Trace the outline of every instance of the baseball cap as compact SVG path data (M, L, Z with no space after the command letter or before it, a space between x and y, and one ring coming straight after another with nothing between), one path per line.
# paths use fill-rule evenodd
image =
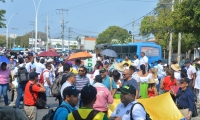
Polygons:
M53 58L52 60L51 58L46 61L48 62L53 62Z
M127 86L122 86L124 87L120 88L120 91L124 93L128 93L136 95L136 91L135 87L134 87L131 85L125 85Z
M89 85L84 86L82 90L81 91L81 99L87 100L88 99L94 99L95 96L96 98L97 92L96 88L91 85L87 84Z
M181 83L185 82L189 84L190 83L190 79L186 77L182 78L180 81L180 83L183 82Z
M63 91L63 96L69 95L69 96L73 95L77 95L81 92L78 90L77 90L75 86L70 86L66 87Z
M101 68L100 71L100 73L102 73L106 72L106 69L105 68Z
M35 77L38 77L38 73L37 73L34 71L29 74L29 79L35 79Z

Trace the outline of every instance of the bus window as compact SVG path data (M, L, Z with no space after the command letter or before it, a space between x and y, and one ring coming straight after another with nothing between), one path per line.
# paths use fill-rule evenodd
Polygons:
M128 54L129 52L129 47L127 46L122 46L121 49L122 52L120 53L123 53Z
M151 56L149 57L154 56L159 56L160 52L159 54L159 48L153 47L141 47L141 50L143 53L144 51L146 56Z

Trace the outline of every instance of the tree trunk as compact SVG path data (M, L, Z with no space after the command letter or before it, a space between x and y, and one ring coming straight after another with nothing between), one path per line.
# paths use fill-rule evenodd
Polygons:
M191 50L188 50L186 53L186 59L190 59Z

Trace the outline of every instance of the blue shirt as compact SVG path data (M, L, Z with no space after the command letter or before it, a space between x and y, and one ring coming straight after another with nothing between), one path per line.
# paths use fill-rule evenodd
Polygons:
M134 87L135 87L136 90L139 90L138 84L136 80L134 79L130 79L132 80L122 80L124 81L122 86L131 85Z
M195 98L194 93L188 86L185 90L182 90L180 87L179 89L176 96L177 100L176 98L177 105L178 107L183 108L189 108L189 111L193 111L194 105L194 96Z
M110 86L111 80L110 82L110 77L106 76L102 83L104 85L110 90ZM112 89L117 89L117 87L115 82L112 78Z
M67 109L63 107L61 107L57 109L54 115L53 120L66 120L68 116L69 113ZM75 107L73 107L68 103L64 101L63 101L61 105L63 105L69 108L70 112L70 113L78 109Z

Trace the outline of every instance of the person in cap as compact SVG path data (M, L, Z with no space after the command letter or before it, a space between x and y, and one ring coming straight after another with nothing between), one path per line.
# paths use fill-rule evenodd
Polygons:
M103 80L102 84L103 84L107 87L110 92L111 92L112 96L114 96L117 90L117 87L115 81L114 82L113 78L111 78L107 75L106 70L105 68L101 68L99 72Z
M198 68L197 74L195 82L195 84L194 88L198 90L197 101L197 105L199 109L200 107L200 61L198 61L197 60L196 65Z
M159 81L155 79L150 79L150 81L148 83L148 98L150 98L158 95L157 88L156 87L156 83Z
M62 94L64 89L69 86L73 86L75 82L76 78L75 74L71 72L66 73L68 74L63 75L61 84L62 86L60 92L61 90L61 97L64 98L64 95ZM64 82L64 83L63 84L63 82Z
M38 97L38 92L45 92L46 90L44 86L40 83L38 81L38 74L35 72L31 72L29 75L30 80L29 81L26 85L25 87L24 96L24 106L25 104L24 109L25 113L30 120L37 120L37 110L36 105L35 107L36 102L33 97L30 91L30 86L32 83L32 88L33 94L36 100Z
M128 65L127 67L131 66L132 64L131 60L129 60L129 56L127 55L126 54L124 61L122 61L123 66L126 62Z
M180 68L179 64L171 64L171 69L173 70L174 74L174 76L178 81L181 80L181 76L180 72L181 68Z
M189 60L186 60L185 63L186 68L185 66L185 68L187 71L188 78L190 79L189 87L193 88L194 86L194 85L196 78L196 70L194 66L192 66Z
M121 103L117 105L116 109L114 111L111 115L110 120L130 120L130 117L132 117L134 120L146 120L146 112L143 107L139 104L134 104L137 103L136 99L135 101L136 89L131 85L126 85L128 86L124 86L119 90L121 90L121 94L120 99L121 99ZM132 110L132 111L130 111L133 105L134 105L134 106ZM132 113L132 116L130 114L130 112Z
M79 115L82 119L86 119L89 115L90 113L94 113L93 114L89 120L109 120L105 114L105 113L97 111L96 111L92 109L97 98L96 95L97 97L97 92L96 88L91 85L86 85L86 87L85 85L81 91L81 98L83 105L83 106L76 111L73 112L69 114L67 120L78 120L77 116L78 117Z
M78 71L79 68L81 64L81 60L80 59L76 59L75 62L75 63L72 67L73 69Z
M78 109L76 107L78 103L78 98L80 91L77 90L75 86L69 86L64 89L62 95L63 93L63 98L64 100L60 106L55 112L54 117L53 115L53 120L66 120L69 114L74 111Z
M53 64L54 60L51 58L47 60L48 61L46 62L51 64L51 67L50 71L53 76L52 76L54 80L55 74L55 68Z
M192 115L192 113L194 109L194 104L195 106L194 101L195 103L194 98L195 96L193 91L191 90L189 86L190 80L186 77L181 79L179 84L180 87L177 93L177 95L174 91L170 91L172 95L173 94L175 97L176 95L176 103L178 108L184 117L186 117L187 120L190 120Z
M96 100L93 106L94 109L102 112L106 113L107 116L108 107L108 104L112 104L113 102L113 97L110 92L107 88L107 87L102 84L102 79L101 75L97 75L96 77L95 75L95 84L93 85L97 90Z

